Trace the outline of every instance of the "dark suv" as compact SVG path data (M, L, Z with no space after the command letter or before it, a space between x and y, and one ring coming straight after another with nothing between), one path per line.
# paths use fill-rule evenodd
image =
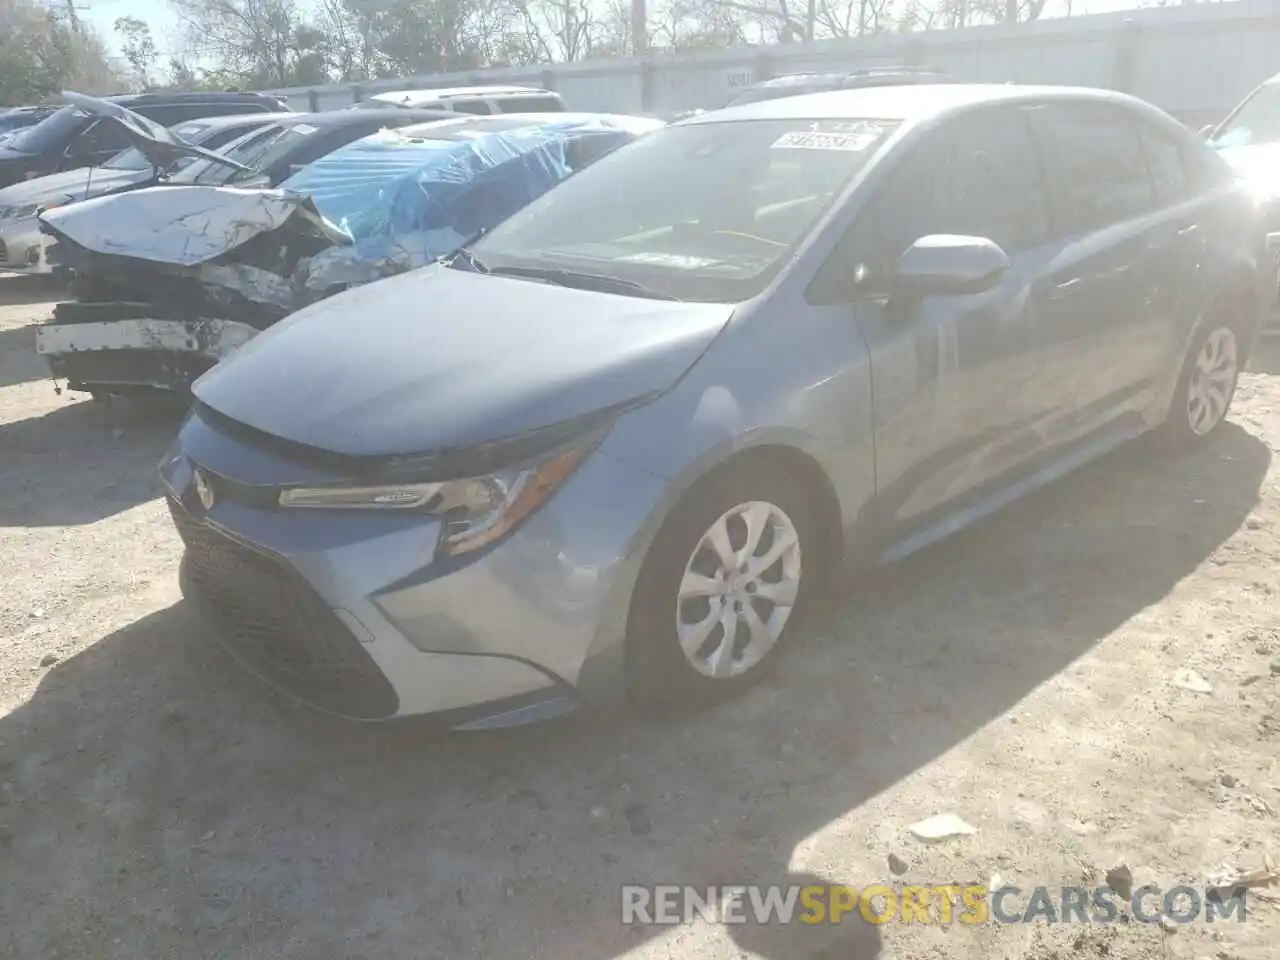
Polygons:
M34 177L85 166L95 166L132 145L120 125L88 114L69 103L34 125L20 131L0 148L0 188ZM290 111L282 98L256 93L232 92L209 92L205 93L154 93L114 96L106 99L165 126L204 117L262 112L273 113Z

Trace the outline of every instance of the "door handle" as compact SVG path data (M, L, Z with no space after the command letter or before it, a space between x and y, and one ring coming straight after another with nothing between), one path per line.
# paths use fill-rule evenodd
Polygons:
M1182 225L1177 231L1177 237L1186 237L1196 232L1199 228L1198 223L1193 223Z

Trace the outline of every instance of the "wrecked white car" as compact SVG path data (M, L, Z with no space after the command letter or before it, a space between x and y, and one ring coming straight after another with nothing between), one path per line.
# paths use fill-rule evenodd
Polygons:
M466 117L383 131L350 144L309 165L274 190L192 186L157 186L59 208L41 216L42 230L56 238L60 262L74 271L80 300L57 305L53 319L37 329L37 346L55 378L96 395L162 390L186 393L195 378L261 331L304 306L345 289L420 267L449 255L586 164L663 123L651 119L568 113L539 116Z

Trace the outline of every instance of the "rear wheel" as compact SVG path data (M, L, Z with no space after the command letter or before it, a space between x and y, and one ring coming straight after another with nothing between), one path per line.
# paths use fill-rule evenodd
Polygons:
M1164 429L1165 440L1172 446L1185 448L1204 442L1219 430L1229 411L1238 381L1241 346L1237 333L1230 324L1210 321L1198 334L1188 352Z
M638 579L628 630L628 670L633 699L643 706L697 707L726 698L762 679L781 651L809 594L808 584L817 581L822 560L804 486L778 464L747 461L738 468L729 467L700 485L674 512L654 542Z

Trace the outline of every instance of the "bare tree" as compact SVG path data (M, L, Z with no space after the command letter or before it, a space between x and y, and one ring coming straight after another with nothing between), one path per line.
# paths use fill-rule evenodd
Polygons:
M158 58L156 46L149 27L145 21L129 16L117 17L114 23L114 30L120 38L122 54L131 67L137 85L144 90L151 85L151 73Z
M308 32L295 0L171 0L184 26L188 42L206 58L215 61L220 67L242 77L247 84L265 86L286 86L293 82L299 57L313 54L318 38Z

